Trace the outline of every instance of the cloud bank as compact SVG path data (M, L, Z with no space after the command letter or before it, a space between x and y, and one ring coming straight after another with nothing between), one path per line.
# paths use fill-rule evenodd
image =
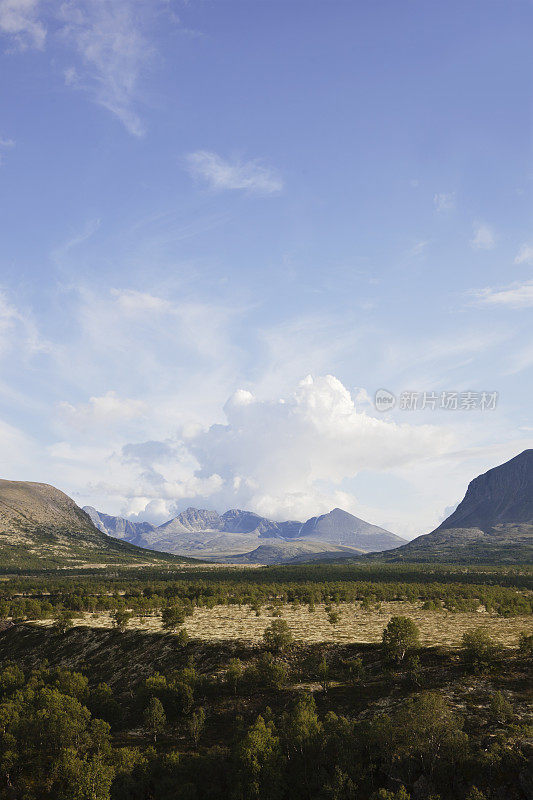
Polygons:
M496 347L502 341L498 333L429 338L418 344L401 338L391 339L317 315L267 323L256 330L257 340L246 344L254 351L253 371L247 367L248 352L243 349L244 316L257 312L232 302L201 302L190 294L153 287L148 291L138 288L69 288L69 313L56 332L49 326L45 340L28 310L17 306L12 298L0 295L0 394L5 410L0 440L5 442L2 477L50 482L73 496L80 505L90 504L103 511L161 523L190 504L223 511L230 507L246 508L280 519L304 519L338 506L405 536L426 532L437 524L439 512L455 498L474 475L493 465L493 454L470 464L472 444L486 440L488 418L424 416L395 412L385 417L374 411L368 396L374 393L375 379L361 361L364 355L378 364L378 373L392 376L391 389L440 386L439 381L457 379L457 366ZM357 374L365 374L368 392L325 372L357 352ZM526 445L511 443L505 453L508 458ZM452 426L463 451L458 456ZM18 441L16 458L11 454L13 441ZM26 418L24 433L19 428L19 418ZM66 307L64 290L59 298ZM308 372L313 376L296 382Z
M176 438L125 445L107 462L113 480L102 479L95 489L109 495L121 494L125 512L155 517L168 518L186 503L221 509L240 506L279 519L304 519L340 504L349 510L361 512L361 507L343 484L363 470L387 470L404 467L424 459L441 456L452 448L454 440L450 433L436 426L403 424L376 418L359 409L349 390L333 375L303 379L290 395L277 401L260 400L247 390L236 391L224 406L226 422L201 429L183 430Z

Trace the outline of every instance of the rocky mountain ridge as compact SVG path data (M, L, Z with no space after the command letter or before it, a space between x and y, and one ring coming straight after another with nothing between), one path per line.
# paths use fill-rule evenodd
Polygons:
M385 530L362 520L338 508L304 523L292 520L278 522L245 510L231 509L220 515L215 511L190 507L170 520L157 527L103 514L90 507L84 507L95 525L110 535L118 536L136 544L162 551L176 553L222 561L231 560L255 563L261 557L266 557L266 563L282 563L299 558L340 557L373 551L380 551L400 545L404 540Z

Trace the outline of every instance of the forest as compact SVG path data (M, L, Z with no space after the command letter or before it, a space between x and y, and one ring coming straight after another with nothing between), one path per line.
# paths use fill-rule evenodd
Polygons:
M95 612L123 610L141 616L156 613L171 602L185 608L248 604L256 608L270 604L298 603L312 606L318 603L360 602L371 604L387 601L421 601L450 611L476 609L480 604L502 616L532 615L533 611L533 570L529 567L460 567L440 565L338 564L334 565L307 565L242 569L229 568L123 569L41 571L33 575L7 573L0 585L0 616L23 619L52 618L58 610Z

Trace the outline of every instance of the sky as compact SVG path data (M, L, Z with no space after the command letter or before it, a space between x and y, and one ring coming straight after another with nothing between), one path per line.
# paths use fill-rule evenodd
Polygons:
M304 519L337 506L408 538L431 531L460 500L470 479L533 445L533 336L532 3L521 0L405 0L261 0L111 0L0 0L0 475L4 478L52 483L82 504L137 520L164 521L190 505L212 509L245 508L276 519ZM393 394L393 404L374 401L379 389Z

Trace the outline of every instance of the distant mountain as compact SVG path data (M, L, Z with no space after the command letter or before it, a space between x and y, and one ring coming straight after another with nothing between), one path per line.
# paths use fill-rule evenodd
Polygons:
M175 517L159 526L159 531L176 534L212 530L221 530L220 523L220 517L217 512L189 507L186 511L182 512Z
M494 468L472 480L463 499L454 512L431 533L421 536L400 548L386 552L386 560L436 560L489 562L526 563L533 562L533 450L528 449L502 465Z
M268 538L286 535L294 530L298 530L302 527L300 522L289 521L280 523L261 516L253 512L236 509L229 510L220 516L217 512L189 507L174 518L161 525L159 529L166 532L179 534L187 532L214 531L231 533L254 534Z
M256 548L262 539L276 538L282 529L281 525L248 511L232 510L220 515L214 511L189 507L175 517L150 531L144 532L141 537L136 539L136 543L164 552L180 553L219 560L228 555L239 554Z
M51 485L40 483L0 480L0 567L89 566L115 564L151 564L173 559L164 557L159 553L145 551L127 542L121 542L105 534L95 526L87 513L77 506L71 498Z
M97 512L92 506L85 506L83 509L88 515L95 526L101 531L118 539L127 541L134 544L138 544L143 541L143 536L155 530L155 526L148 522L133 522L122 517L117 517Z
M369 523L339 508L335 508L327 514L309 519L300 529L298 537L302 539L316 539L326 542L353 547L365 552L372 551L381 551L400 546L407 541L384 529Z
M394 547L403 542L401 538L339 509L303 523L296 521L277 522L249 511L232 509L220 515L215 511L190 507L157 528L145 523L130 523L125 519L104 514L86 506L86 510L101 530L139 545L164 552L184 554L221 561L235 558L244 562L249 559L256 564L259 557L265 557L264 563L284 563L289 559L309 556L310 561L318 553L335 553L336 557L354 556L360 553Z

